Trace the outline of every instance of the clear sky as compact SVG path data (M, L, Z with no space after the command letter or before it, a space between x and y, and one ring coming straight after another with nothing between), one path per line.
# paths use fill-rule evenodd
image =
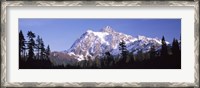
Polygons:
M170 42L171 43L173 39L173 38L180 39L181 31L181 19L38 19L34 18L30 19L21 18L20 20L19 18L19 30L22 30L24 36L27 36L27 32L30 31L34 32L37 35L41 36L46 46L49 44L52 51L61 51L69 49L76 39L77 39L85 32L89 29L95 31L99 31L103 28L107 26L111 26L114 30L120 32L134 36L141 35L149 37L157 37L161 39L163 35L164 36L166 41Z

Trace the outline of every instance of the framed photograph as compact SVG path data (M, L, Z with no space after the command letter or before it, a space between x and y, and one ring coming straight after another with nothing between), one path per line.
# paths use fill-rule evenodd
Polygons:
M59 1L2 1L1 5L1 87L86 87L199 87L199 5L199 1Z

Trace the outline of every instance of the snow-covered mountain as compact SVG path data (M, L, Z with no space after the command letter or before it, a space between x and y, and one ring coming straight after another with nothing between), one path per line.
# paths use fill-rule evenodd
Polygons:
M106 26L106 27L101 29L101 30L96 32L91 30L87 30L86 32L82 34L80 38L76 40L69 50L67 50L67 52L68 56L72 56L79 61L89 58L93 59L98 56L101 56L106 53L105 52L109 51L112 55L118 55L120 52L118 48L119 48L119 44L122 40L125 41L127 48L129 51L134 53L135 55L139 50L143 50L141 51L146 52L150 50L151 46L153 46L154 45L157 50L160 49L161 45L161 40L157 38L149 38L144 36L140 36L134 37L133 36L118 32L117 32L110 27L111 26Z

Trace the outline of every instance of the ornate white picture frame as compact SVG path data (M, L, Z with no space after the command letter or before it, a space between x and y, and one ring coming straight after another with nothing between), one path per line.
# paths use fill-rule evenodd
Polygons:
M199 2L198 0L196 1L59 1L61 2L53 1L2 1L1 4L1 86L2 88L9 87L56 87L60 86L65 87L192 87L199 87ZM143 7L172 7L170 8L177 7L183 7L187 9L187 7L193 7L194 14L194 18L190 18L194 20L194 32L194 51L190 51L195 53L194 54L194 58L189 58L194 60L194 78L193 82L172 82L174 81L168 82L150 82L152 81L147 82L133 81L135 82L126 81L120 82L122 81L115 82L109 81L111 82L100 81L96 81L84 82L80 81L75 82L71 81L59 82L58 80L55 82L46 82L42 81L36 82L38 81L30 82L21 82L23 81L16 82L12 82L8 81L8 77L10 79L9 75L7 74L11 74L9 70L8 69L8 64L10 60L8 59L8 55L12 55L13 54L8 52L8 48L10 44L8 44L9 39L7 35L8 35L8 28L11 26L8 26L9 20L10 19L8 15L10 15L9 10L10 7L14 8L23 7L38 7L36 8L45 7L54 8L54 7L58 8L59 7L85 7L89 8L96 7L134 7L138 8ZM57 70L57 71L62 72L61 70Z

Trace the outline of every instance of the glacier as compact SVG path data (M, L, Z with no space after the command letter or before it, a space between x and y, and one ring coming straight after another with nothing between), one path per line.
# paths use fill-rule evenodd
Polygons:
M133 54L137 54L138 51L141 50L144 52L148 52L150 50L151 46L153 46L158 50L160 49L162 44L161 39L157 38L150 38L145 36L139 35L135 37L134 37L130 35L118 32L113 29L109 26L107 26L97 31L87 30L86 32L81 35L79 39L76 40L73 44L70 49L67 50L68 56L72 55L76 58L72 58L79 61L83 60L87 60L88 58L93 59L95 59L95 57L101 57L106 52L110 52L113 56L120 54L120 52L118 48L121 41L125 41L126 45L128 51L132 52ZM169 44L169 42L165 42L168 44Z

